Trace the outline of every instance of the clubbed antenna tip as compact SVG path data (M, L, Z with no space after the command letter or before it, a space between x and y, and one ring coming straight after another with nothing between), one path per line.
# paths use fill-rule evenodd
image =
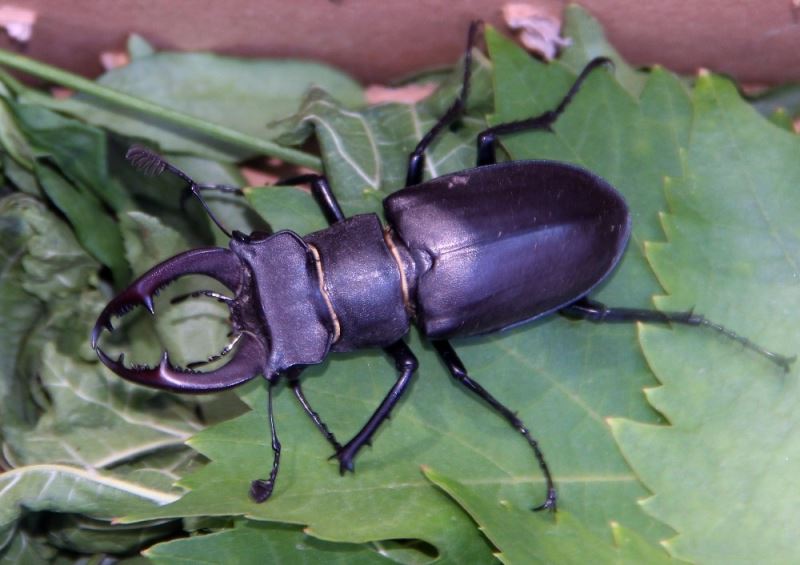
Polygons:
M156 176L162 174L168 166L167 162L160 155L145 147L141 146L133 146L126 152L126 159L137 169L149 176Z

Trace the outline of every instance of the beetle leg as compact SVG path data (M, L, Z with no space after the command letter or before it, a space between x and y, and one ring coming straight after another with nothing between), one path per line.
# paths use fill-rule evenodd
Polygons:
M694 313L692 310L681 312L626 308L612 308L585 297L560 310L561 314L572 319L585 320L597 323L628 323L633 322L656 323L673 323L685 325L706 327L720 333L728 338L738 342L746 348L763 356L779 366L788 372L791 364L796 360L796 356L787 357L768 350L724 327L707 319L703 315Z
M462 86L458 97L418 143L414 151L410 154L407 171L407 177L405 186L412 186L422 182L425 163L424 153L428 147L444 128L460 118L465 111L471 77L472 55L472 50L475 44L478 30L482 22L476 20L471 23L468 34L468 41L464 56L464 64Z
M517 121L504 123L488 128L479 134L477 140L477 167L496 163L495 143L498 135L514 133L531 130L544 130L551 131L551 127L571 102L590 73L598 67L613 65L610 59L603 57L597 57L586 65L558 106L554 109L533 117Z
M271 440L271 444L273 452L273 465L268 479L256 479L251 482L250 495L255 502L261 503L267 500L271 495L273 491L279 467L281 451L281 445L277 436L274 419L272 401L274 387L278 381L273 380L269 382L268 391L268 418L270 426Z
M373 435L383 421L389 418L391 411L406 390L418 366L418 361L409 347L401 339L383 349L394 360L396 368L399 374L397 381L380 405L360 431L341 449L336 452L334 456L339 460L341 474L354 470L353 460L359 451L365 444L369 444Z
M528 429L515 413L500 402L478 383L469 377L468 372L450 343L444 340L434 340L432 343L446 366L455 380L484 400L489 406L502 416L518 431L523 435L533 450L540 468L545 478L547 491L546 498L542 504L534 508L535 511L548 510L555 511L557 506L557 494L552 476L538 443L531 435Z
M275 185L288 185L292 186L300 184L306 184L310 185L312 193L318 205L322 211L330 225L343 221L345 216L325 176L313 174L308 174L280 180Z
M320 417L311 407L304 395L301 386L299 376L306 366L295 366L287 371L288 384L303 409L326 439L333 447L337 453L343 448L337 440L335 436L328 428L326 424L322 421Z

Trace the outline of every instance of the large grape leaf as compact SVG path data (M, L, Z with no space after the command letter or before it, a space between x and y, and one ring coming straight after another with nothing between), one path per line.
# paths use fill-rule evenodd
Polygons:
M359 541L393 538L419 538L435 545L444 559L482 561L489 557L487 546L470 532L469 521L418 473L425 463L489 498L508 500L513 507L527 509L541 501L543 482L530 452L507 424L453 383L431 351L414 337L410 342L420 360L420 373L410 396L377 436L374 447L360 455L355 476L337 477L335 465L324 460L329 448L285 390L276 398L276 420L284 449L281 473L273 499L259 506L244 497L250 480L266 474L271 460L262 390L257 387L247 396L255 411L199 434L190 443L212 461L206 468L180 482L191 490L178 503L128 519L162 516L244 514L252 518L305 524L311 534L328 540ZM610 542L608 524L614 520L653 543L671 532L639 510L636 499L648 494L619 454L604 418L622 415L656 423L658 416L647 405L640 389L655 383L638 350L634 326L601 327L555 319L503 334L456 344L471 374L519 413L541 441L556 477L563 505L593 537ZM602 291L601 297L615 304L648 307L650 295L661 290L642 255L643 240L661 235L656 213L665 206L661 184L663 176L680 172L679 147L686 137L690 104L681 84L659 69L650 76L640 99L635 99L602 70L594 75L551 134L531 134L507 140L506 149L515 157L542 156L581 163L619 184L630 203L637 226L628 256L616 277ZM443 97L413 107L385 106L360 112L343 109L315 94L295 121L295 139L302 139L313 126L320 141L329 176L347 214L374 209L384 195L401 185L408 153L444 106ZM305 371L305 390L314 407L343 439L354 433L388 390L394 372L379 353L332 357L325 365ZM567 69L539 65L490 31L488 41L494 64L496 122L523 117L554 106L575 78ZM472 166L475 135L482 123L473 113L458 132L449 132L432 150L430 175ZM288 224L285 214L303 207L270 205L286 190L249 189L251 201L276 229ZM292 217L292 226L302 232L319 226L318 221ZM386 135L385 123L397 126L395 138ZM488 92L476 87L478 102ZM532 519L548 521L546 514Z
M640 337L648 360L663 386L646 391L649 402L668 419L670 426L653 426L622 420L613 421L615 435L627 459L655 495L642 504L647 512L673 527L679 534L665 544L672 554L686 559L709 563L796 562L800 556L796 536L800 523L796 510L800 500L797 477L800 473L800 417L796 408L800 399L796 364L788 374L752 352L711 332L676 328L672 331L643 327ZM657 300L662 308L682 308L691 304L714 320L777 352L792 355L800 351L798 264L800 260L800 195L800 143L795 135L771 125L740 99L733 85L718 77L700 76L693 98L694 114L684 174L667 182L669 212L663 219L669 242L647 246L649 260L669 295Z

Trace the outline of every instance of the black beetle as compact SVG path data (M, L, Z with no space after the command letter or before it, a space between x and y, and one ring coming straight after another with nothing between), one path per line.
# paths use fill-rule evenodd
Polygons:
M460 96L416 146L409 160L406 187L384 199L387 228L374 213L346 218L324 176L306 175L285 180L280 184L308 184L331 227L302 237L290 231L267 234L228 233L206 207L214 222L231 237L230 249L204 248L181 253L150 270L108 304L95 324L91 340L101 361L117 374L133 382L178 392L201 393L231 388L262 374L269 383L269 417L275 458L269 479L252 481L251 497L260 503L270 497L278 471L280 451L272 414L272 389L284 376L308 415L333 446L342 472L353 469L353 460L402 397L418 365L415 356L403 340L413 320L431 342L454 378L489 404L528 440L547 482L546 499L537 509L556 509L556 487L538 444L518 417L470 377L448 340L506 329L557 312L572 318L597 322L649 322L700 325L715 329L788 370L791 359L764 349L695 313L607 307L586 297L615 268L627 245L631 222L626 202L613 186L587 170L567 163L547 161L496 162L494 147L497 135L537 129L549 130L592 70L611 63L603 57L590 61L556 109L531 118L486 129L477 137L477 167L422 182L425 150L439 133L463 114L470 78L470 56L478 24L471 24ZM235 350L227 364L206 373L173 366L165 353L159 367L129 366L106 355L97 345L103 328L112 329L110 318L141 304L154 314L153 297L162 286L190 273L212 276L234 292L234 298L210 291L194 292L226 302L229 307L234 341L221 354ZM362 429L342 447L304 398L298 377L306 366L322 362L329 353L380 347L392 358L400 377ZM127 155L134 165L150 173L171 172L184 180L190 192L206 206L199 191L212 188L231 191L231 187L198 184L148 149L132 148Z

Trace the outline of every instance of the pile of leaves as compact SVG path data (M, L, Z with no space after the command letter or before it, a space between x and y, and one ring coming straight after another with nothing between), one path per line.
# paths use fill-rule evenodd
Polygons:
M419 104L364 106L362 89L338 71L308 62L239 60L200 54L157 53L138 38L130 42L131 63L91 83L3 52L0 61L83 92L58 100L0 74L0 135L2 174L0 233L0 401L3 472L0 476L0 558L8 563L99 561L110 556L125 562L268 562L533 563L796 562L800 496L800 394L795 367L789 374L730 340L703 329L591 324L555 317L508 332L454 343L473 376L518 412L541 442L560 491L558 514L531 513L543 496L543 479L522 437L454 382L417 332L408 338L420 361L419 377L391 420L356 461L357 473L340 478L326 443L285 388L276 396L276 420L284 452L274 497L261 506L247 498L249 481L266 474L272 458L261 382L209 398L174 395L129 385L103 368L89 346L88 333L103 305L135 275L183 249L227 241L192 203L183 211L177 182L143 177L124 162L125 149L135 142L150 145L200 181L244 185L236 164L263 153L326 172L347 215L380 210L380 200L403 185L407 155L457 93L462 70L441 76L439 91ZM606 178L624 194L633 213L634 233L622 265L596 296L611 305L697 311L783 354L800 352L797 312L800 306L800 144L785 119L767 120L740 97L733 83L702 73L691 84L658 67L645 72L632 69L607 45L597 24L578 8L568 9L565 31L573 43L554 64L539 63L493 29L486 29L487 57L476 52L468 114L429 153L426 177L473 166L475 133L491 124L527 117L555 107L585 63L601 54L616 60L616 72L595 71L553 131L511 135L501 141L508 159L547 158L579 164ZM305 393L340 439L358 430L396 377L380 351L337 356L305 372ZM152 362L166 346L177 359L198 360L218 351L227 333L226 311L211 301L191 300L171 307L161 299L156 318L133 314L120 347L129 361ZM214 212L235 229L291 229L303 235L326 226L309 193L293 187L248 187L244 196L209 195ZM312 136L318 140L319 156L296 149Z

